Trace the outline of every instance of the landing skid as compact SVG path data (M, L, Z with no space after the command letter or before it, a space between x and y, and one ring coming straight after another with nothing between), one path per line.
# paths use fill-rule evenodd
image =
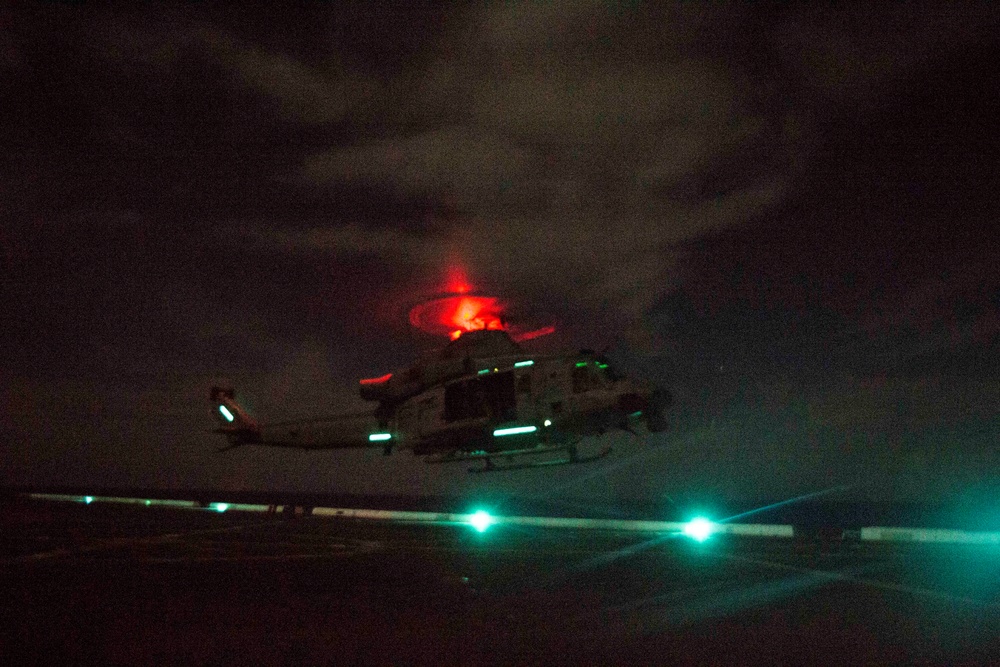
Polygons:
M438 457L426 459L428 463L450 463L468 461L483 461L483 467L467 469L471 473L479 473L544 467L592 462L606 457L611 451L611 446L603 448L595 454L584 456L579 456L575 445L560 445L558 446L542 446L531 448L493 452L454 452ZM544 460L516 460L543 455L559 453L561 456Z
M586 463L598 460L608 455L611 451L611 447L606 447L595 454L581 457L573 452L567 452L568 457L541 461L515 462L505 462L497 463L491 458L485 458L483 468L468 468L469 473L481 473L553 466ZM507 460L513 457L502 457Z

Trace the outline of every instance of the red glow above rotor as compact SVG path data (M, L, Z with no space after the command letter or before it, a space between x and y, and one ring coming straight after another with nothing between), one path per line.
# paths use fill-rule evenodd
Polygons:
M412 326L428 334L446 336L454 341L466 332L484 330L496 330L505 331L516 342L529 340L553 333L556 328L551 325L527 330L522 326L510 324L507 315L509 303L496 297L476 293L460 265L454 265L447 270L445 293L413 306L409 312L409 320Z
M449 272L447 292L453 294L467 294L473 290L467 279L464 270L458 267L452 267Z
M409 321L416 328L433 335L448 335L453 341L466 332L480 330L506 330L503 318L504 305L496 297L482 296L468 293L468 285L463 282L458 286L458 294L436 298L414 306L409 312Z

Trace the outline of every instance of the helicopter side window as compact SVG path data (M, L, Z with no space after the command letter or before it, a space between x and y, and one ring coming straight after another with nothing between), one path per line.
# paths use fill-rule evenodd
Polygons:
M450 384L445 389L445 420L449 422L477 418L497 419L502 421L514 418L516 414L515 381L513 372L491 374L480 378L474 378Z
M445 409L444 414L445 420L449 422L471 418L477 416L477 407L473 391L468 380L447 385L445 389Z

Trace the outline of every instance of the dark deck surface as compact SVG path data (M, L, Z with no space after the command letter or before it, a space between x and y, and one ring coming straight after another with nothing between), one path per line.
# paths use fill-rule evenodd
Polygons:
M501 664L518 663L710 664L991 663L1000 655L1000 548L986 547L845 544L713 537L701 545L682 537L498 526L480 534L466 525L418 525L259 514L11 501L1 503L0 538L0 664Z

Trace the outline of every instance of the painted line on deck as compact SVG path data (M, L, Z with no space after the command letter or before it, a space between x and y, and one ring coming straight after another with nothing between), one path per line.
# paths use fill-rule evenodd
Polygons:
M108 503L225 513L233 512L274 513L281 509L309 508L310 516L370 521L387 521L420 524L470 524L474 514L325 507L284 504L256 504L98 496L32 493L25 496L33 500L68 502L86 505ZM687 526L687 522L523 516L490 516L490 526L513 526L564 529L682 534ZM862 542L923 543L977 545L1000 545L1000 532L904 527L888 527L872 526L842 532L844 539L850 534ZM791 524L725 523L711 523L711 534L741 537L792 539L800 536Z

